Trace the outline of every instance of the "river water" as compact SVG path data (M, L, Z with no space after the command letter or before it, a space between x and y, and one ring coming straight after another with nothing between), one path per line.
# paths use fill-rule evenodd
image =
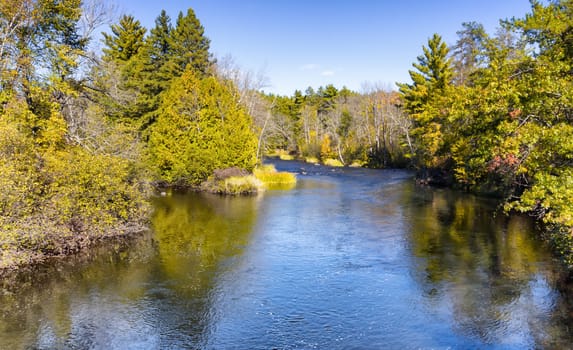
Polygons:
M526 218L499 214L494 202L455 192L416 187L410 172L393 170L336 169L295 162L275 162L278 169L299 173L296 188L271 190L254 197L228 198L203 194L178 194L156 199L152 232L128 244L119 243L80 257L51 264L32 274L22 274L11 286L0 289L0 349L506 349L571 348L573 343L573 315L567 282L545 246L535 239L533 224Z

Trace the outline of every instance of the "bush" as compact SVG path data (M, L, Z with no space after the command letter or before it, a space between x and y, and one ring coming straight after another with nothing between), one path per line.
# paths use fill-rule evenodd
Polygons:
M39 261L48 256L74 252L103 236L116 235L141 230L149 212L146 183L139 180L139 174L135 169L133 163L124 159L108 155L95 155L80 147L66 145L58 148L38 146L31 137L21 131L16 122L0 118L0 224L0 270Z

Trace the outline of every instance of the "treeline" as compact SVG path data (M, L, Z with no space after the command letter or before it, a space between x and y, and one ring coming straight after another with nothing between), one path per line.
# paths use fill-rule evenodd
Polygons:
M573 54L573 1L558 0L545 3L532 0L532 11L522 18L514 18L503 21L497 33L490 35L477 23L464 23L456 43L450 49L437 34L431 37L410 73L412 83L399 85L405 111L413 122L411 133L416 161L426 182L453 183L472 191L491 193L505 198L505 209L533 214L547 225L559 250L573 264L572 242L573 212Z
M380 167L401 166L408 165L411 154L409 131L411 123L400 107L400 98L398 92L375 86L366 86L362 93L352 91L344 87L339 90L331 84L315 90L311 86L303 93L297 90L293 96L282 96L271 94L261 95L260 109L252 111L261 132L262 148L265 153L299 157L311 162L321 162L332 165Z
M155 26L148 31L132 16L125 15L104 34L104 52L94 52L89 49L93 33L110 15L105 3L98 1L63 0L3 0L0 4L0 189L0 270L40 260L47 256L73 252L102 237L140 231L146 227L149 216L148 198L153 185L196 186L218 169L235 166L252 171L256 161L257 138L252 120L240 100L240 94L232 81L221 74L209 50L210 41L204 34L204 29L192 10L179 14L173 24L164 10L156 19Z

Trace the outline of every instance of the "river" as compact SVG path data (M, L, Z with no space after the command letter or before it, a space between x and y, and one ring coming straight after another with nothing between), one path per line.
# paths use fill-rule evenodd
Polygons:
M0 290L0 349L507 349L570 348L573 343L573 313L567 281L545 245L536 240L533 222L522 216L507 217L499 213L495 202L447 190L416 187L410 172L399 170L337 169L294 162L275 161L278 169L298 172L298 185L290 190L270 190L259 196L233 198L193 193L156 198L152 232L130 243L117 243L81 256L50 264L29 275L25 273Z

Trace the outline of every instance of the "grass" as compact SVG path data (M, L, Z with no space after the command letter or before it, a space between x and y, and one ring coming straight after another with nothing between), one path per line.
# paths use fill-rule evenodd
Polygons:
M334 167L343 167L344 165L341 161L337 159L328 158L323 161L323 163L324 165Z
M280 154L279 157L281 160L294 160L295 158L295 157L289 154Z
M295 158L295 156L291 155L288 151L281 149L277 149L273 152L271 152L267 153L267 156L272 157L277 157L282 160L294 160Z
M363 167L365 163L366 162L358 161L354 161L348 166L357 168L359 167Z
M257 193L264 189L263 183L253 175L248 175L246 176L232 176L222 180L216 180L212 178L205 182L201 186L202 190L213 193L229 195L244 195Z
M224 189L225 193L230 194L236 195L243 194L250 194L259 192L263 187L263 183L254 176L249 174L248 176L238 177L231 177L224 180Z
M315 157L306 157L305 160L305 162L312 164L317 164L319 163L319 159Z
M273 164L269 164L260 166L254 169L253 173L255 177L263 183L267 188L280 189L288 189L293 188L296 184L297 179L295 174L287 172L278 172Z

